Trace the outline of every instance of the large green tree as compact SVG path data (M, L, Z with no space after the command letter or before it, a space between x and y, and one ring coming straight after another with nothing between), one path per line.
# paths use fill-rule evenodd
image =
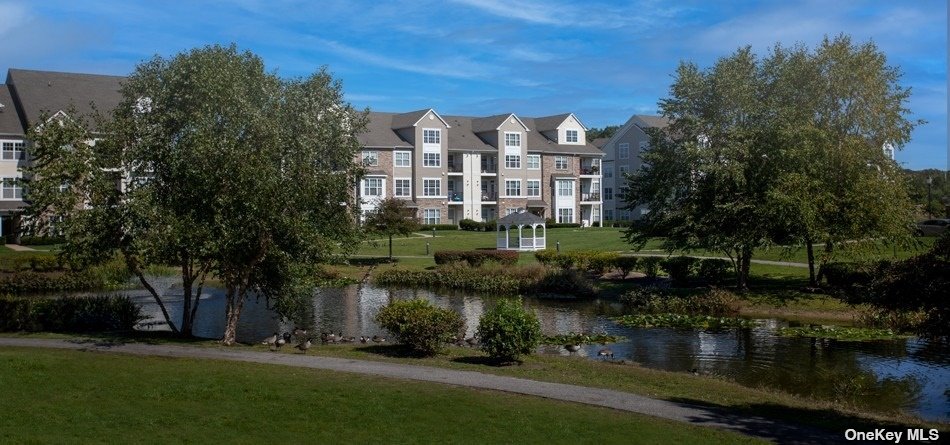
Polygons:
M387 198L380 201L377 205L376 209L367 215L364 224L369 230L388 236L389 260L392 261L393 257L392 244L393 236L400 235L407 236L419 229L419 224L415 215L415 210L407 207L405 200L394 198Z
M66 218L68 249L102 240L90 261L101 260L113 249L121 251L127 263L159 302L162 297L149 287L143 270L150 264L172 264L180 269L185 296L180 331L189 335L204 279L213 274L225 285L226 303L224 344L233 344L243 304L251 293L273 299L279 309L291 304L296 296L309 295L313 266L356 245L358 227L352 189L362 170L354 161L360 146L355 136L365 128L366 114L353 110L343 99L340 85L324 69L305 78L283 79L266 71L259 57L232 47L206 46L168 58L157 57L139 65L122 85L122 102L101 123L93 158L109 158L111 175L122 174L127 184L106 207L85 198L89 193L77 186L74 204ZM92 163L85 170L74 160L61 160L60 149L42 144L49 155L37 160L33 183L58 182L60 169L76 170L79 175L102 176L100 165ZM53 134L48 127L37 134Z

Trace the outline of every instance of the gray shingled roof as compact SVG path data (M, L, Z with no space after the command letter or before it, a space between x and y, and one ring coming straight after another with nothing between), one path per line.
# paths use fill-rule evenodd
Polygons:
M406 113L394 114L392 118L392 129L398 129L407 128L413 126L428 113L429 109L424 109Z
M512 113L502 114L485 117L475 118L469 118L471 122L471 131L477 133L495 131L499 128Z
M394 113L370 112L367 127L367 131L359 135L358 139L364 147L384 147L388 148L393 147L412 148L412 144L402 138L393 128L393 123Z
M486 143L477 133L484 130L476 130L480 128L496 129L511 113L484 118L465 116L441 116L449 126L447 140L449 150L466 150L486 152L497 152L497 148ZM403 113L370 112L367 132L358 137L364 147L413 147L397 133L395 129L404 128L405 122L414 118L413 124L424 115L419 112ZM529 129L526 140L526 151L562 154L603 155L603 151L588 142L582 145L558 144L540 133L536 127L537 118L519 118ZM569 115L565 113L561 121ZM549 117L539 119L551 119Z
M667 127L669 124L669 119L665 117L661 116L645 115L635 115L634 117L639 120L638 125L642 128L652 127L663 128Z
M525 211L523 212L519 212L513 213L498 219L496 224L499 226L511 226L524 225L541 224L545 223L545 219L530 212Z
M8 87L4 84L0 84L0 102L3 106L0 110L0 135L15 136L23 136L24 132L17 110L9 91Z
M600 138L595 138L592 142L591 140L590 144L602 149L609 139L610 138L606 138L602 137Z
M564 122L571 113L564 113L558 115L535 118L534 120L535 124L536 131L551 131L556 129L560 124Z
M118 105L121 99L119 90L124 77L114 76L14 69L9 69L7 78L7 82L20 103L22 112L28 126L33 125L44 111L53 114L72 106L81 115L90 116L93 111L92 103L103 113L110 111ZM89 125L95 125L90 120Z

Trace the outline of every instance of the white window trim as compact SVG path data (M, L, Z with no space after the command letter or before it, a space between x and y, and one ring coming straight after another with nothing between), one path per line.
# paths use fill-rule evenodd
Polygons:
M393 164L394 168L412 168L412 151L405 151L399 150L401 151L393 151ZM408 156L408 165L403 166L397 165L397 159L399 154L404 154Z
M441 145L442 138L441 136L442 132L440 128L422 128L422 144L424 152L441 152ZM428 131L437 132L439 141L438 143L427 143L425 138L426 132L430 132Z
M526 160L526 168L528 170L541 170L542 160L542 156L539 154L529 154L525 156ZM531 163L527 161L528 158L533 158L531 157L536 157L538 161L537 163L537 167L530 167Z
M423 152L423 168L442 168L441 156L441 152ZM426 154L433 155L438 155L439 160L438 165L425 165L425 155L428 155Z
M4 143L22 144L22 147L20 151L20 158L10 159L2 159L2 151L0 151L0 157L0 161L4 162L13 163L22 161L26 159L26 154L27 144L25 140L15 139L0 139L0 150L1 150Z
M385 177L377 176L372 176L363 178L361 186L361 197L370 197L377 198L385 196L385 184L386 182ZM376 195L372 195L366 194L367 184L369 180L379 181L379 189L380 193Z
M422 211L422 220L424 224L441 224L441 208L423 208ZM436 222L427 222L428 218L425 213L432 211L437 212Z
M361 154L361 161L364 166L371 167L379 167L380 161L380 156L379 151L373 150L364 150ZM374 153L375 163L371 164L366 163L367 155L373 155Z
M21 198L3 198L3 186L2 182L4 182L9 179L18 180L22 180L22 173L18 173L8 176L3 176L0 180L0 201L23 201L24 188L22 183L18 184L21 194Z
M570 144L579 144L580 138L580 131L575 129L565 129L565 143ZM570 132L574 132L575 140L571 141L569 137L570 133Z
M428 199L447 199L447 195L441 194L443 190L442 183L442 178L424 177L422 179L422 189L423 193L422 196L417 196L417 198ZM439 181L439 191L440 195L425 195L425 180L435 181Z
M534 180L528 179L530 180L526 180L525 192L525 196L529 198L534 197L540 197L541 195L541 180ZM527 185L532 183L537 183L537 187L538 193L537 195L532 195L527 191L531 188Z
M406 177L393 177L393 197L404 198L412 198L412 188L413 190L412 178ZM409 181L409 190L408 194L404 195L397 195L396 192L397 188L396 181Z
M510 155L506 154L504 155L505 157L504 161L505 167L503 167L507 170L521 170L522 168L522 157L520 154L516 155ZM518 158L518 167L508 167L508 162L507 157L510 156L517 156Z
M628 143L619 143L617 147L618 159L629 159L629 154L630 144ZM621 149L625 146L626 150L625 151L621 151Z
M504 184L505 196L503 197L510 198L523 198L526 196L523 195L524 189L522 186L523 181L520 179L506 179ZM508 182L518 182L519 195L508 195Z
M570 168L570 163L567 156L555 156L554 159L554 169L557 170L564 171L568 171ZM564 168L559 168L558 165L558 160L563 158L564 162Z

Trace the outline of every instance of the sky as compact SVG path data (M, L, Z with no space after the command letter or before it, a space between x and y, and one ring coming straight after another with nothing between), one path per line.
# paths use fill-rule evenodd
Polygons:
M706 67L746 44L763 57L775 43L815 46L825 35L849 34L855 42L873 41L887 56L888 63L903 70L902 85L912 88L910 119L925 119L896 157L908 169L938 168L948 170L947 57L947 0L798 0L750 1L667 0L605 1L524 0L366 1L362 0L292 1L266 0L202 1L0 0L0 71L14 68L126 75L139 63L156 55L167 57L197 46L234 43L259 55L270 69L286 77L307 75L325 66L343 82L347 100L360 108L399 112L431 108L444 115L491 115L511 112L530 117L572 112L588 127L622 124L633 114L657 114L657 102L668 94L673 72L682 60Z

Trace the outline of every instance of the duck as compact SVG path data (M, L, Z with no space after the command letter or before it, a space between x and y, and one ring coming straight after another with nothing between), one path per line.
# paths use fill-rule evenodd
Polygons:
M274 334L262 340L261 344L265 345L272 346L277 342L279 335L276 331Z
M294 337L299 337L301 338L307 336L308 330L304 329L298 327L294 329L293 334Z
M359 340L360 340L360 343L365 344L366 344L369 339L367 338L369 337L361 336Z
M324 344L330 343L334 343L336 342L336 338L335 334L325 332L321 334L321 342Z
M311 338L307 338L307 340L297 345L296 346L297 349L301 351L305 354L310 347L312 343Z
M276 339L275 344L274 343L275 348L279 350L283 345L287 343L288 339L286 334L283 336L281 336Z
M564 345L564 347L570 354L574 354L580 350L580 345L578 344L566 344L568 345Z
M598 356L605 357L613 358L614 356L612 350L606 348L599 351L598 352Z
M378 335L374 335L371 340L375 343L381 343L386 341L386 339Z

